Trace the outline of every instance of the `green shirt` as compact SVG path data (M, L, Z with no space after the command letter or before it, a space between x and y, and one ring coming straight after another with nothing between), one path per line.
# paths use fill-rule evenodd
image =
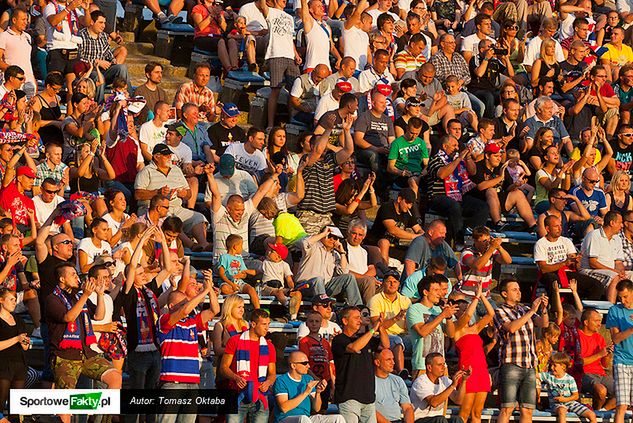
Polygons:
M396 160L396 168L400 170L409 170L412 174L421 173L422 169L422 160L429 157L427 147L425 143L421 138L417 137L411 142L407 141L403 135L393 141L391 145L388 157L389 160Z
M275 235L282 237L282 241L284 245L288 246L293 244L307 235L299 220L292 214L285 212L281 212L273 221L273 225L275 229Z

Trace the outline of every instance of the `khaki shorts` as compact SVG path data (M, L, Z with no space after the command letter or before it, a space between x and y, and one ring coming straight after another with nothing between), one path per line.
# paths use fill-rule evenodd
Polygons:
M52 358L52 368L54 376L54 381L56 389L74 389L80 374L94 380L100 381L103 374L109 370L114 369L113 364L101 356L97 355L91 358L80 360L70 360L54 356Z

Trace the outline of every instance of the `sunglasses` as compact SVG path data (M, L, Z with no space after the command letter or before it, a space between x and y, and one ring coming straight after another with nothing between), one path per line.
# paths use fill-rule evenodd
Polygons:
M518 30L518 26L516 25L512 25L510 26L506 26L505 29L508 30Z
M327 303L325 304L317 304L320 306L324 308L328 308L330 309L332 308L332 304L331 303Z
M108 262L104 262L103 264L107 267L114 267L116 265L115 262L110 261Z
M553 197L553 199L558 200L566 200L566 198L562 197Z
M296 362L293 364L300 364L305 366L309 365L309 361L303 361L301 362Z
M43 191L49 194L54 194L58 192L57 190L53 190L43 189Z
M55 245L64 244L62 245L67 245L72 244L72 240L66 240L59 242Z
M622 133L621 135L625 137L632 137L633 135L633 133Z
M14 77L20 81L25 81L26 77L25 79L25 76L17 77L18 76Z
M586 178L586 179L589 183L593 183L594 184L600 182L600 180L593 180Z

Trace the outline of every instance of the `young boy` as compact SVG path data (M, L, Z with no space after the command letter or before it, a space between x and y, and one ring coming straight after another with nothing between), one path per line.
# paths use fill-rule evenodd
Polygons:
M587 419L592 423L596 423L596 416L594 412L586 406L578 402L579 396L578 388L574 379L571 375L567 374L567 370L571 364L571 360L569 356L562 352L554 352L550 359L550 372L539 373L539 376L542 384L548 388L548 393L551 412L556 415L558 423L562 423L566 422L566 413L570 412Z
M517 188L525 194L527 199L531 202L534 196L535 188L526 182L527 178L531 173L527 165L521 160L519 151L515 149L507 149L506 156L508 163L507 170L515 184L522 184Z
M255 309L260 309L260 302L255 288L243 280L247 275L255 276L256 271L251 269L247 269L242 256L243 244L243 240L241 236L234 234L227 236L226 243L227 253L220 255L218 263L218 274L221 280L220 289L222 294L228 295L236 293L244 293L249 295L251 303Z
M454 109L455 114L464 126L470 125L472 129L476 131L478 127L478 119L476 113L473 111L471 102L467 94L459 89L461 89L458 78L454 75L451 75L446 78L445 83L447 94L447 101Z
M286 246L282 244L268 244L266 256L262 266L263 276L262 281L263 285L262 292L263 295L273 295L283 305L289 307L291 320L296 320L301 300L301 293L298 291L293 291L294 285L293 274L288 263L284 261L288 255L288 250ZM287 300L286 294L290 295L290 301Z
M306 326L309 328L309 334L301 339L298 344L299 350L307 355L310 364L310 368L316 377L320 379L328 382L327 388L321 393L322 405L320 411L327 410L331 391L334 387L335 379L333 355L330 343L319 334L322 325L323 317L317 310L310 310L307 314Z

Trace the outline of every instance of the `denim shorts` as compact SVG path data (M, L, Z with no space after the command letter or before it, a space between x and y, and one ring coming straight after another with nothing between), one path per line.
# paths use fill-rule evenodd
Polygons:
M534 368L523 368L513 364L504 364L500 367L499 374L499 391L501 408L514 408L518 404L523 408L527 408L534 409L536 404L536 373Z

